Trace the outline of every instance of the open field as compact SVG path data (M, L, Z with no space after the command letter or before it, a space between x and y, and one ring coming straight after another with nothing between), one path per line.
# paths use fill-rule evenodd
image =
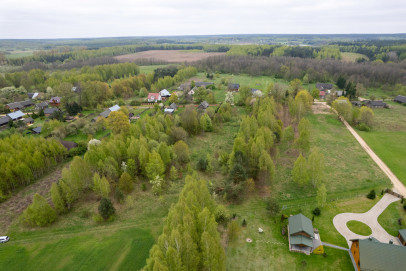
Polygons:
M393 103L389 103L391 107L390 109L374 109L375 117L375 125L371 132L365 132L359 131L360 136L362 137L373 150L401 181L406 185L406 164L405 160L406 154L406 119L400 116L406 116L406 107L404 106Z
M357 53L347 52L343 52L341 53L342 61L349 62L356 62L357 59L362 58L367 60L365 61L369 61L369 58L365 55Z
M116 56L115 58L121 62L132 62L136 60L143 59L152 59L165 61L173 63L191 62L200 60L212 56L224 55L226 53L212 52L208 53L206 52L202 52L190 51L192 52L177 50L152 50L148 51L140 52L139 53Z
M10 54L6 54L6 58L10 59L22 57L31 56L33 55L33 51L11 51Z

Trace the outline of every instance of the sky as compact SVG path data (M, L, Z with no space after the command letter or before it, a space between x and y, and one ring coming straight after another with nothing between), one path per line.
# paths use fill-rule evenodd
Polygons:
M99 0L0 0L0 39L16 38L21 39L59 38L108 37L133 36L207 35L224 34L337 34L360 33L406 33L406 0L244 0Z

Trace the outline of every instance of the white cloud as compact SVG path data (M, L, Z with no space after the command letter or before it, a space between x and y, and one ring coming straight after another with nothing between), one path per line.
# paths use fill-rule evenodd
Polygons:
M406 2L402 0L389 0L385 1L377 0L339 0L253 0L249 1L233 0L218 1L212 0L175 0L171 1L155 0L69 0L2 0L0 11L0 38L46 38L79 37L128 36L177 35L225 34L250 33L388 33L399 33L406 32Z

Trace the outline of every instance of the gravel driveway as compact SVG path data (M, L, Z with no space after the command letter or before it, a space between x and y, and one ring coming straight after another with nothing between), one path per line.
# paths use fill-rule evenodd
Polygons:
M346 238L349 248L351 243L350 240L353 239L364 239L368 237L366 236L358 235L349 230L347 226L347 222L353 220L359 221L367 225L371 228L372 232L371 236L372 236L381 242L386 243L393 239L394 244L401 245L397 237L392 236L386 232L384 228L379 224L377 220L380 214L392 203L401 199L390 194L385 194L368 212L362 213L344 213L336 215L333 220L333 223L338 232Z

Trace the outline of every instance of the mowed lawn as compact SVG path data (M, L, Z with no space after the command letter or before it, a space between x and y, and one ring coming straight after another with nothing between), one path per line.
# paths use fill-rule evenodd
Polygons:
M373 130L369 132L364 132L358 131L362 137L373 150L402 182L406 185L406 107L395 103L390 103L391 109L374 109L375 117L375 124Z
M135 228L112 231L84 231L77 234L51 235L25 240L13 240L6 244L0 245L0 270L138 270L144 266L150 248L154 242L154 238L149 231Z

